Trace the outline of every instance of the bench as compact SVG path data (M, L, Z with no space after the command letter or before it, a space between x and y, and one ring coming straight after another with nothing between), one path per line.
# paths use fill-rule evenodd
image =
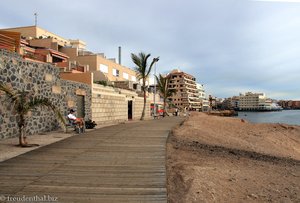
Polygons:
M81 129L78 124L73 121L75 120L70 119L67 117L66 131L68 132L68 128L72 128L76 133L81 134L79 133L84 133L85 131L85 125L83 121L83 126Z

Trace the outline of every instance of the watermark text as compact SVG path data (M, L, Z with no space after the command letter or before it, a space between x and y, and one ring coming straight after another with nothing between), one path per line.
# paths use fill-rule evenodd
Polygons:
M30 196L22 195L0 195L0 201L13 202L58 202L58 197L53 196L46 194L44 195L34 195Z

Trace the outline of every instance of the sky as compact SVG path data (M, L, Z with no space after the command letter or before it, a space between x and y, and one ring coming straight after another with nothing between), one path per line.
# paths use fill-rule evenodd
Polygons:
M151 58L159 55L160 59L156 66L156 73L166 74L174 69L179 69L196 77L197 82L204 85L207 95L211 95L221 98L225 98L247 92L264 92L269 98L300 100L300 0L159 0L87 0L83 1L75 0L29 0L23 1L17 0L1 1L0 12L0 28L28 26L34 25L34 12L38 13L38 26L68 39L81 39L87 43L87 49L96 53L105 53L107 58L118 58L118 47L122 46L122 65L133 68L134 66L129 54L143 52L151 54Z

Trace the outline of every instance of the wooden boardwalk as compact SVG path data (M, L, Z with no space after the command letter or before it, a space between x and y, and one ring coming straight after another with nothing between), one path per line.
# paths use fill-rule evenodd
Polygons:
M179 117L168 117L163 119L116 125L95 130L82 135L77 135L53 144L38 149L0 163L0 202L9 196L12 197L37 198L48 198L49 202L93 202L98 203L103 202L107 203L122 202L152 202L154 203L167 202L165 161L166 157L166 139L172 127L178 125L183 119Z

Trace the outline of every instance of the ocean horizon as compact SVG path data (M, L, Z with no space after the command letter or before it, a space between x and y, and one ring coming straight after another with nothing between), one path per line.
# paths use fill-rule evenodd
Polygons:
M240 111L239 110L237 118L238 117L253 123L279 123L293 125L300 125L300 110L283 110L281 111L259 112Z

